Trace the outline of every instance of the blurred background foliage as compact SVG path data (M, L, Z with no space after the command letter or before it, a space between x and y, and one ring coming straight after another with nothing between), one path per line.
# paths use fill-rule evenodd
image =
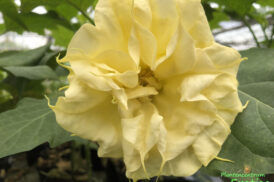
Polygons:
M4 139L0 143L0 181L25 181L29 182L38 181L128 181L124 175L125 170L120 160L99 159L96 154L97 145L76 137L72 137L56 124L53 113L48 109L45 100L40 100L46 95L50 97L52 101L61 93L58 89L68 84L66 78L68 71L56 63L56 56L65 56L66 48L74 33L85 23L94 23L94 10L98 0L0 0L0 105L0 138ZM274 25L274 0L202 0L209 23L217 42L242 50L253 47L262 48L274 48ZM189 178L162 178L161 181L221 181L221 179L210 177L200 172ZM15 41L21 37L31 36L27 44L23 45ZM41 126L52 132L43 133ZM273 55L273 51L268 51L268 55ZM40 135L34 132L39 128ZM35 43L34 38L40 38ZM31 49L24 45L30 45ZM51 149L49 145L56 148Z

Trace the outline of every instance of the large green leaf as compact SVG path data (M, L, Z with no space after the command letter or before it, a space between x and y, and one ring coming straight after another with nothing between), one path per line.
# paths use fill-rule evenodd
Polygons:
M270 6L274 7L274 1L272 0L257 0L256 3L257 3L264 6Z
M240 87L244 87L250 84L262 83L266 81L273 82L274 82L274 50L272 49L262 49L254 48L249 50L241 52L242 56L248 58L248 60L242 62L238 73L238 78L240 85Z
M71 39L74 34L74 32L62 26L57 26L56 29L52 29L51 31L53 36L55 39L55 44L60 45L66 47L67 47Z
M28 98L25 98L19 102L17 108L12 110L7 111L0 114L0 158L6 156L20 152L26 151L30 150L43 143L47 142L53 147L57 146L65 142L66 142L74 139L78 137L73 137L67 132L60 127L56 122L54 114L47 105L47 101Z
M2 53L0 54L5 54L5 56L0 56L0 65L1 67L10 66L18 66L31 65L36 63L45 53L48 49L49 46L47 45L38 48L26 51L12 52L7 53L9 54Z
M21 0L21 11L24 13L29 12L33 9L38 6L44 6L48 9L55 10L61 10L65 7L71 6L68 8L73 11L70 14L67 10L66 10L65 14L64 12L65 17L71 17L72 15L72 13L78 13L74 11L77 10L86 11L90 6L94 5L96 0L34 0ZM74 9L74 10L71 9L71 7ZM61 9L60 7L61 5Z
M0 3L0 12L4 13L3 14L4 20L6 25L5 26L7 30L12 30L21 33L22 31L21 27L27 30L27 28L26 26L19 15L19 14L16 7L14 3L14 1L8 0L1 0Z
M210 27L211 29L220 28L219 22L220 23L222 21L228 21L229 19L229 18L224 12L220 11L216 11L214 12L213 13L213 17L209 22Z
M76 30L80 27L79 20L73 23L71 22L72 18L77 18L79 15L79 13L84 15L85 19L84 23L90 20L90 16L87 10L96 3L94 0L57 0L59 1L53 0L22 0L21 3L22 18L24 22L30 30L36 32L40 34L44 34L44 30L47 29L51 31L52 35L55 40L55 44L66 47ZM48 13L43 15L39 15L31 12L31 10L39 6L44 6L48 11Z
M62 26L66 27L66 28L74 30L74 27L70 25L70 23L69 21L62 18L57 14L54 12L49 12L51 13L42 14L42 15L34 13L26 13L21 15L22 19L30 31L36 32L43 35L45 30L45 29L52 30L50 29L55 29L56 27L61 25Z
M34 0L36 1L32 0L21 0L21 5L20 10L24 13L30 12L32 10L36 7L39 6L47 6L53 8L54 8L60 5L61 4L65 3L66 0Z
M91 13L95 6L98 0L34 0L21 0L20 11L17 11L17 7L13 6L13 13L8 13L4 12L4 18L5 22L4 26L0 26L0 33L1 32L5 31L1 29L12 30L21 33L26 30L38 33L44 35L46 30L50 30L52 34L51 34L55 40L55 44L66 47L72 36L79 28L81 24L88 22L94 23L91 17ZM33 8L44 6L43 7L47 10L47 13L42 15L32 12ZM16 22L13 17L9 16L9 14L13 15L19 18ZM2 0L5 1L11 1L9 0Z
M0 50L0 58L1 58L12 55L21 51L13 50L7 50L9 51L5 51L1 52Z
M45 65L39 65L37 66L14 66L4 67L4 69L10 72L14 75L18 77L22 77L34 80L51 79L57 79L57 75L56 74L49 66Z
M0 35L4 33L5 31L5 24L0 24Z
M231 12L236 13L240 16L242 17L248 13L252 6L252 4L257 0L203 0L205 1L214 2L218 4L220 6L224 6L224 8L226 8L221 10L226 12L226 13L230 12L229 14L232 15Z
M51 9L55 10L59 15L60 15L65 18L65 19L70 20L74 17L76 17L76 16L78 12L79 11L70 5L66 3L63 3L58 6ZM49 7L48 9L50 9Z
M248 107L242 113L238 115L235 122L232 127L232 133L223 146L219 156L223 158L229 159L234 161L234 163L220 161L216 160L212 161L207 168L219 172L221 171L243 173L245 167L249 167L253 172L260 173L274 173L274 53L273 49L249 49L251 50L241 52L242 56L248 57L248 60L243 62L240 66L238 78L240 84L239 89L239 95L243 104L249 101Z

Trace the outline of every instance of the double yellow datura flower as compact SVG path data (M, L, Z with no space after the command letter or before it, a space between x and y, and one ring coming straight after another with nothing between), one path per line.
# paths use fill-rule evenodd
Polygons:
M56 105L52 107L56 115L57 121L63 128L83 138L95 141L99 144L98 155L102 157L123 158L126 168L126 176L136 180L160 175L189 176L196 172L201 166L205 166L216 157L230 132L230 127L236 116L243 108L238 96L237 89L238 83L236 77L239 65L242 59L239 53L233 49L220 45L214 41L203 9L200 0L99 0L95 12L95 26L85 23L74 36L69 45L66 56L57 62L61 64L68 63L70 72L68 79L70 84L63 97L59 97Z

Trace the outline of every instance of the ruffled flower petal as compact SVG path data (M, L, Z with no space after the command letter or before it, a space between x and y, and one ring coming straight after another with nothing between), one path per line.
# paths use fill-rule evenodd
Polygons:
M99 147L98 154L102 157L118 157L123 158L126 168L126 176L135 180L161 175L188 176L193 174L202 166L206 166L218 155L222 145L230 133L230 127L238 113L242 111L243 107L239 99L237 91L238 84L236 76L240 62L243 60L238 52L215 42L212 35L203 9L200 0L100 0L95 10L95 26L88 24L83 25L74 36L63 59L58 60L59 64L68 64L70 72L69 77L69 87L66 91L64 96L59 98L55 106L51 106L56 115L57 122L65 129L79 136L98 143Z
M59 97L55 106L51 106L56 115L57 122L65 129L83 138L88 139L93 141L97 141L100 146L98 151L98 155L104 157L122 157L121 134L121 126L120 121L121 119L118 111L115 105L111 104L111 100L112 98L110 94L104 93L90 88L82 83L76 78L71 80L69 89L65 92L65 97Z

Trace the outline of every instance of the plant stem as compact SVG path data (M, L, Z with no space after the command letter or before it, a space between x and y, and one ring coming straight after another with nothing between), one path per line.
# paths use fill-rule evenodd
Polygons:
M268 42L269 40L264 27L260 24L260 26L264 35L265 40Z
M274 33L274 24L272 27L272 31L269 42L268 41L268 46L266 47L270 48L272 44Z
M257 47L260 48L261 47L255 34L250 25L245 19L244 17L242 20L243 22L247 27L251 33L253 37L255 42L256 42Z
M81 13L91 24L95 25L94 21L91 19L89 15L74 3L69 0L66 1L70 4L70 5L76 9L81 12Z

